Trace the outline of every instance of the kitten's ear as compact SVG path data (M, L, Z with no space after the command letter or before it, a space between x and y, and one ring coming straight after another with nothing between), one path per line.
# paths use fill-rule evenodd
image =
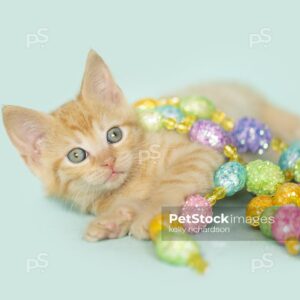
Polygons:
M3 110L3 118L5 127L10 138L12 142L15 146L29 167L36 173L36 168L40 165L40 161L41 149L42 147L48 132L49 132L52 119L50 115L49 115L32 110L16 106L4 106L2 112Z
M109 102L113 103L118 104L124 100L124 96L121 90L115 82L113 78L109 69L103 60L94 50L90 50L88 55L83 79L81 89L81 94L83 99Z

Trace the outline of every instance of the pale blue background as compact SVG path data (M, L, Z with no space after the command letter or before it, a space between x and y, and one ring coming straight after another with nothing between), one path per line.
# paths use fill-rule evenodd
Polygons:
M106 60L130 100L143 96L156 96L187 84L213 79L238 79L256 86L274 102L288 109L300 113L299 100L299 55L300 51L299 32L299 6L296 1L157 1L111 1L54 1L2 1L0 13L0 98L1 104L21 105L47 111L51 110L74 96L79 88L86 54L91 47L97 50ZM82 241L81 235L90 217L81 215L45 198L39 183L29 172L9 142L1 124L0 128L1 142L0 148L1 158L1 213L0 299L176 299L239 298L248 299L289 295L298 289L300 269L299 258L290 258L282 248L272 242L248 243L202 243L202 251L211 265L205 277L198 277L191 270L172 267L161 263L155 259L152 246L149 242L140 242L129 238L92 244ZM249 46L249 34L257 33L264 28L270 29L271 42ZM47 28L47 42L26 46L27 35L36 33L40 28ZM26 268L27 260L36 258L41 253L47 253L47 265L27 272ZM265 254L272 257L272 264L264 260L265 266L252 272L251 265L254 259L262 259Z

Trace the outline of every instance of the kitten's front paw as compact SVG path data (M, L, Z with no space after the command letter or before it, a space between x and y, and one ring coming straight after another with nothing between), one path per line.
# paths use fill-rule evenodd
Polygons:
M130 214L122 214L122 211L121 214L103 217L99 217L94 220L89 224L84 237L86 241L94 242L105 239L113 239L122 237L128 234L129 228L131 223L132 217Z
M149 238L149 231L148 229L150 221L147 220L143 218L138 218L138 219L134 221L130 228L129 233L129 235L135 237L133 238L144 240L148 240Z
M112 222L102 222L101 220L95 219L97 220L92 221L89 225L84 236L85 240L92 242L95 242L99 240L110 238L116 238L120 236L121 231L119 227L116 223Z

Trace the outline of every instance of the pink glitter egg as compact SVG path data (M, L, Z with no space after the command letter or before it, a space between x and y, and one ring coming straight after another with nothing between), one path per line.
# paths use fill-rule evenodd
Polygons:
M185 231L191 234L195 234L199 233L207 226L208 222L211 222L213 214L211 204L207 200L207 199L199 195L195 194L196 195L191 195L186 198L185 203L182 208L181 215L185 220L184 224Z
M297 209L296 211L296 208L293 216L293 217L291 221L292 226L294 229L296 236L296 237L300 242L300 207L296 207Z
M222 151L225 145L233 143L232 142L232 140L227 132L219 125L209 120L200 120L196 122L195 122L192 127L189 134L190 136L190 140L194 142L197 142L204 145L211 147L216 150L221 151Z
M295 238L300 239L300 208L292 205L286 205L279 208L274 218L274 222L272 225L272 232L273 236L280 244L284 244L285 241L290 238Z

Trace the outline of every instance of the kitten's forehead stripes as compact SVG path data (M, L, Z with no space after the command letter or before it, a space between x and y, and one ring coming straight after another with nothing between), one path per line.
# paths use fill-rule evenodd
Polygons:
M136 120L130 116L124 115L120 113L115 116L111 119L112 112L105 106L101 104L95 104L87 102L75 100L69 102L62 107L52 113L52 116L58 120L65 127L73 131L78 131L84 134L92 135L94 134L93 129L96 127L101 130L107 130L114 126L126 126L130 127L137 126Z
M93 117L91 113L85 108L80 106L77 101L71 101L58 110L52 113L52 114L56 119L60 121L62 125L70 129L75 131L88 132L91 130L93 122Z

